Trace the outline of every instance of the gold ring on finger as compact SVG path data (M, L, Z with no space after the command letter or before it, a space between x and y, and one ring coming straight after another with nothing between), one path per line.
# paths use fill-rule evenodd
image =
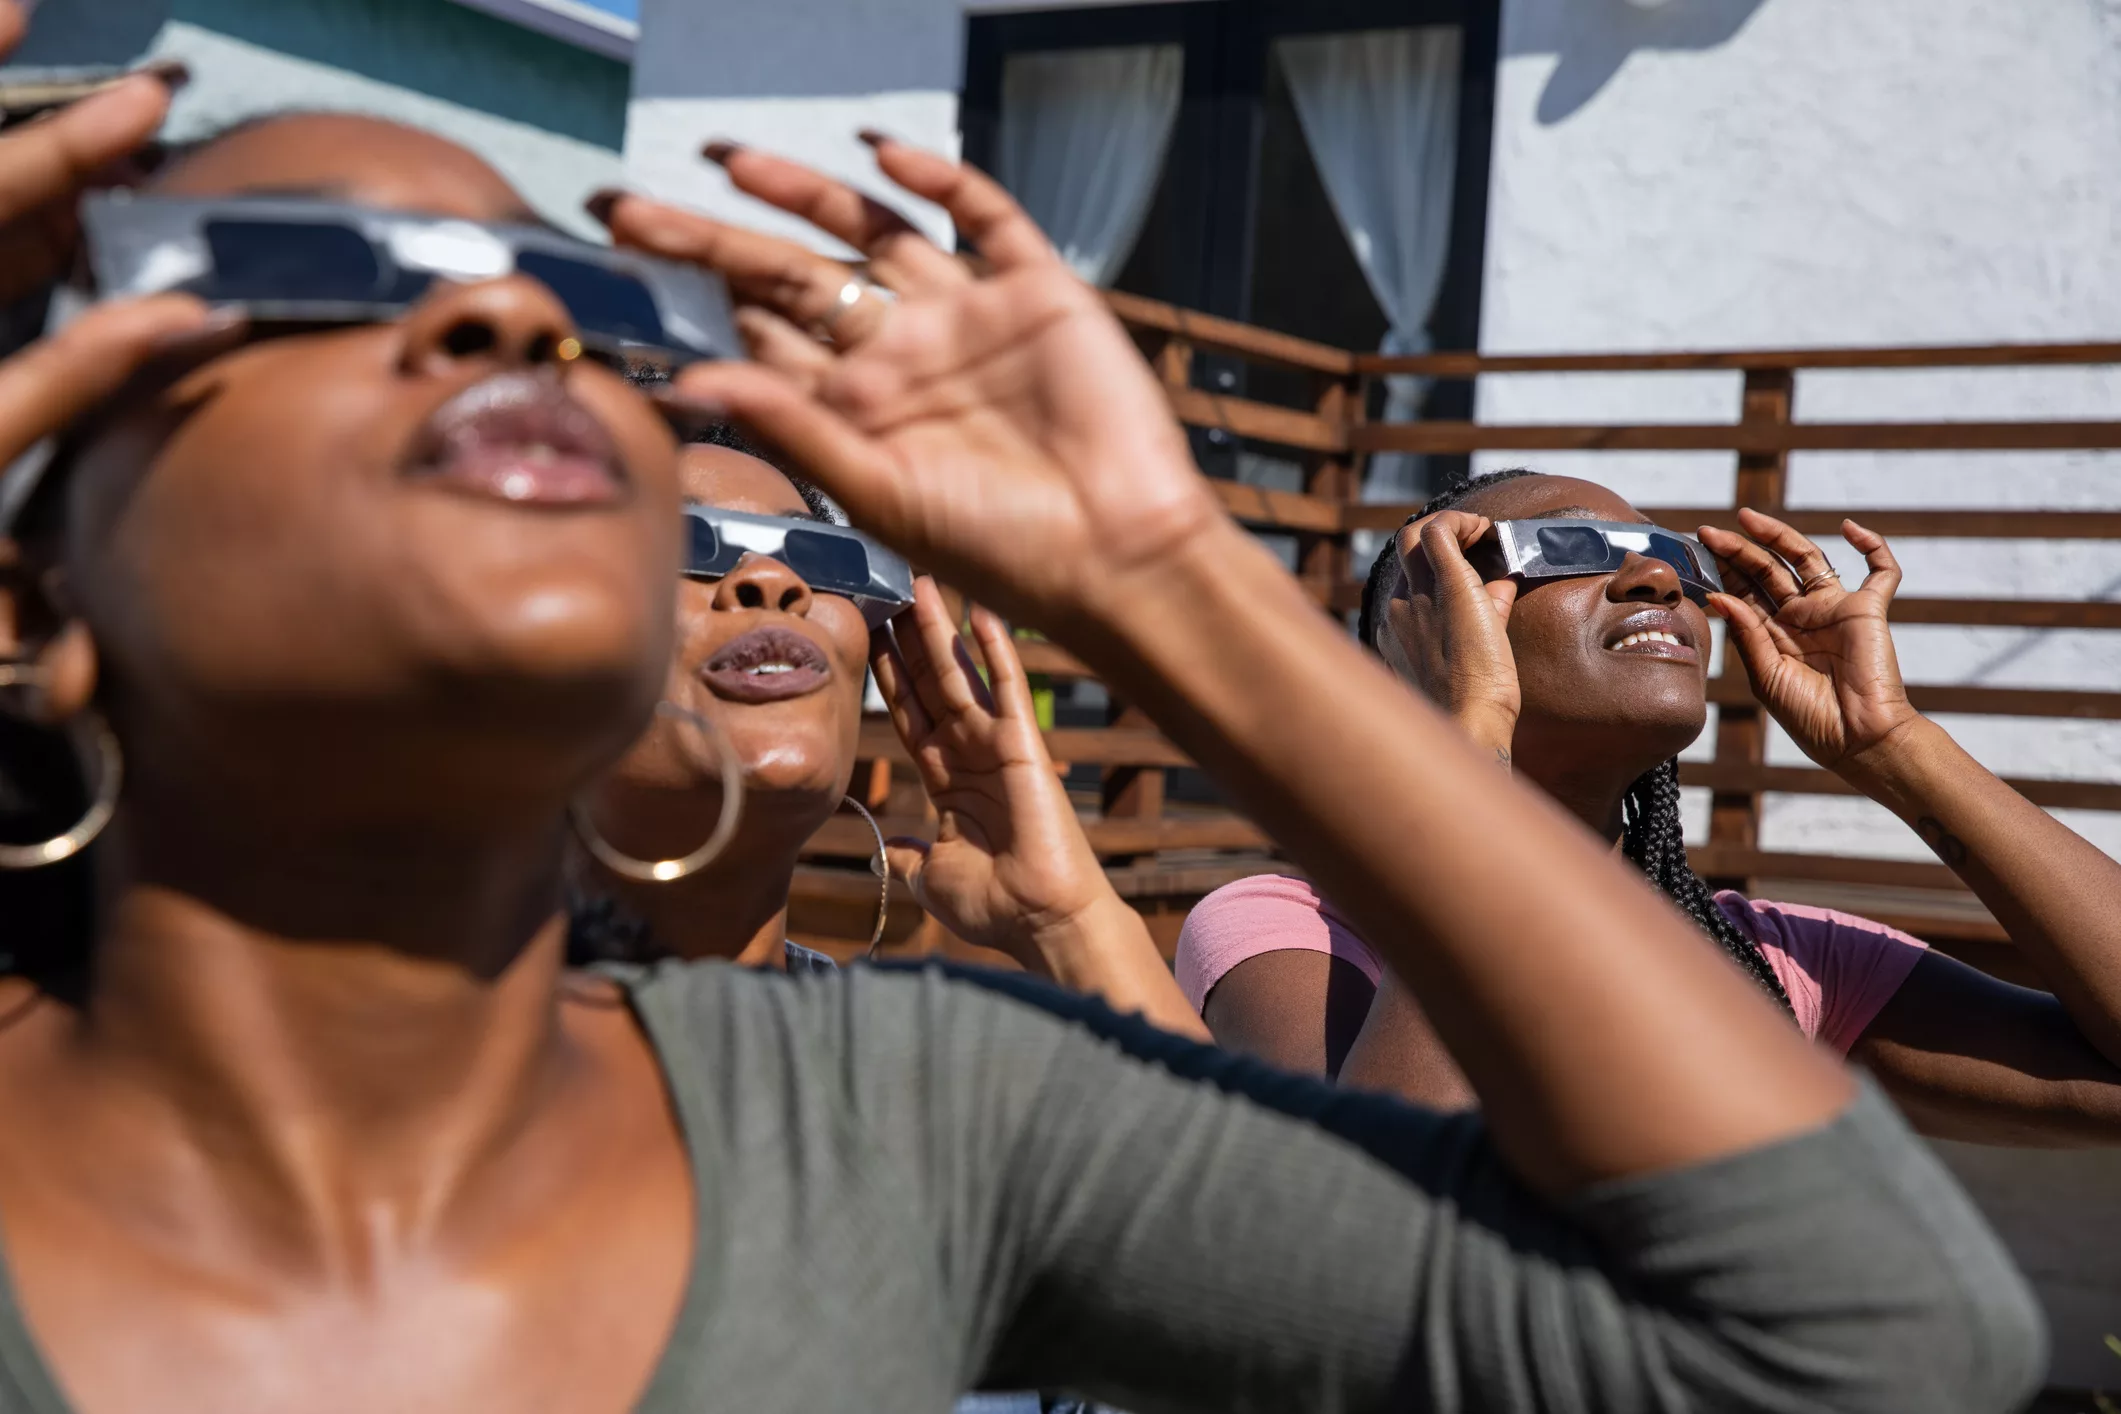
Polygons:
M865 302L873 299L887 307L897 301L897 293L878 283L859 277L850 276L837 292L831 306L818 321L818 331L823 337L836 340L839 327L850 313Z

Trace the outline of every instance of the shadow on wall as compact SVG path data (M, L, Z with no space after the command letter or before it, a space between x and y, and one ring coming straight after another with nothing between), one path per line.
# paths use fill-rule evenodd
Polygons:
M1561 122L1585 105L1617 74L1630 55L1641 50L1694 51L1719 47L1736 36L1765 0L1664 0L1660 3L1640 3L1636 0L1520 0L1506 9L1502 45L1505 56L1554 54L1558 61L1539 98L1535 116L1542 125Z

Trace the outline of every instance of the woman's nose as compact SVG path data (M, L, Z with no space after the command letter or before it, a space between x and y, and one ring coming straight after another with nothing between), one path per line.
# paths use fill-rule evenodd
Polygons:
M1607 598L1617 602L1641 602L1675 604L1683 597L1682 584L1675 570L1666 562L1631 551L1626 556L1621 567L1613 572L1608 581Z
M441 376L467 364L483 364L503 369L563 364L579 352L571 317L565 307L544 285L521 275L470 284L437 286L403 322L401 364L407 372Z
M744 556L735 569L718 582L712 605L718 611L773 609L806 617L813 600L813 593L805 580L780 560L750 552Z

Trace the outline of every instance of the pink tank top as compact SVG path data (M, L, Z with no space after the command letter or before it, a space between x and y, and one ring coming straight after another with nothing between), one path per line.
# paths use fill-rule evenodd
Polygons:
M1797 1022L1805 1035L1844 1057L1920 959L1927 945L1910 935L1850 914L1802 905L1749 900L1733 891L1722 891L1714 900L1729 920L1756 943L1790 998ZM1357 966L1375 985L1384 964L1353 926L1303 880L1279 875L1259 875L1230 884L1206 897L1189 915L1176 948L1176 974L1194 1008L1200 1011L1214 985L1241 961L1272 951L1297 950L1327 953Z

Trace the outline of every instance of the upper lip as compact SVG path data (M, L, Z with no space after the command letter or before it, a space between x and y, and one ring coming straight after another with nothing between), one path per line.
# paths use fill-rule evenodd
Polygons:
M546 448L559 457L593 462L610 476L615 492L628 487L630 480L614 440L602 424L552 376L522 371L499 374L466 388L438 408L416 434L409 466L420 473L444 471L453 459L496 448L525 449Z
M1662 632L1670 634L1690 649L1698 649L1695 634L1683 615L1671 609L1659 606L1637 610L1609 629L1603 644L1605 648L1611 649L1631 634L1645 632Z

